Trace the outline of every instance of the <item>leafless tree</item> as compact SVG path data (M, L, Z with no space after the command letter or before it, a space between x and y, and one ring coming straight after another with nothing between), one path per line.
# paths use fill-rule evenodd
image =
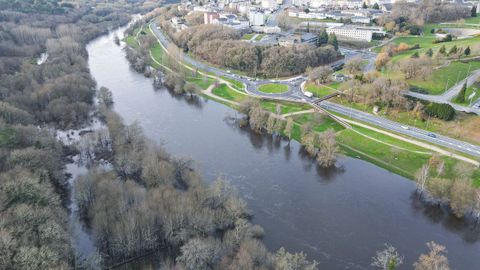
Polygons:
M374 266L383 270L394 270L398 268L403 262L404 258L397 251L394 247L388 244L385 244L385 249L379 251L378 250L376 254L372 259L372 266Z
M335 132L332 128L327 131L320 133L319 140L320 149L317 155L317 161L320 166L325 167L330 167L334 165L336 160L336 155L338 151L338 148L336 143Z
M414 263L414 270L450 270L448 259L445 255L447 252L445 247L436 243L432 241L427 243L427 247L429 248L429 253L420 255L419 259Z
M428 164L424 164L417 172L415 176L416 186L417 184L417 189L422 195L425 190L426 190L426 186L429 176L430 171L430 167Z

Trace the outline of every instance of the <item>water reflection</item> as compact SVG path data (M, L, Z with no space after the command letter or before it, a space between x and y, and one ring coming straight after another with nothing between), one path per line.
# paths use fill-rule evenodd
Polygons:
M426 217L434 224L440 224L449 231L462 237L465 242L473 244L477 242L480 238L480 227L477 221L470 215L463 218L459 218L452 214L451 209L445 205L426 202L417 192L412 192L411 197L410 195L412 207L416 212Z

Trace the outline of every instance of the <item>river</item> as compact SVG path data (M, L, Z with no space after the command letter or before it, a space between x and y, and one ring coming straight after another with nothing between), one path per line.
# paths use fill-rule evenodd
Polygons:
M223 105L202 98L194 102L172 95L166 90L155 91L150 80L130 69L121 47L114 45L112 34L93 40L87 47L91 72L99 86L108 87L113 93L115 110L129 123L139 121L148 137L163 145L171 153L177 156L190 157L195 160L206 181L211 181L220 176L228 178L247 202L254 215L253 222L262 226L265 230L264 244L273 251L283 246L290 251L304 251L310 260L318 260L320 269L372 269L371 258L386 242L396 247L405 258L405 262L401 269L411 269L413 263L426 249L425 243L432 240L447 247L451 266L455 269L480 269L477 257L480 253L479 231L435 207L426 207L414 197L415 186L413 182L364 161L347 157L340 157L336 170L319 170L314 162L304 156L298 143L294 142L287 148L287 142L256 134L225 121L226 115L235 115L236 112Z

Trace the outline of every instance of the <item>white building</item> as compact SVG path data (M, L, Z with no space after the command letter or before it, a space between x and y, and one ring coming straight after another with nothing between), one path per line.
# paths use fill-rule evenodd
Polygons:
M249 14L249 21L251 26L260 26L265 24L266 18L265 14L263 12L255 11L250 11Z
M277 26L270 27L266 26L252 26L251 29L255 32L259 33L272 34L276 34L281 32L281 28Z
M333 27L327 28L326 31L329 34L334 33L339 40L343 40L362 41L367 42L371 42L374 34L381 35L385 35L385 31L380 27L366 27L350 25L345 25L347 26Z
M261 0L261 7L265 9L276 9L278 6L277 1L275 0Z
M351 19L352 23L356 23L369 24L371 23L371 19L368 17L358 16L355 16L351 17Z

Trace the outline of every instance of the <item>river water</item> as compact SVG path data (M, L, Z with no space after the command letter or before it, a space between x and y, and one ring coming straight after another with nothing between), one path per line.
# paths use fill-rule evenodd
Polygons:
M298 143L294 142L287 148L287 142L252 133L224 120L227 115L236 115L235 111L212 101L203 100L189 101L181 97L174 97L165 90L155 91L150 80L130 69L121 47L114 45L113 34L93 40L87 47L91 72L99 86L108 87L113 93L115 103L114 108L128 123L139 121L147 136L162 145L173 155L193 158L208 182L222 175L230 180L248 204L254 215L253 222L262 226L265 230L264 244L273 251L283 246L290 251L304 251L310 259L320 262L319 269L371 269L371 257L387 243L396 247L405 258L405 262L401 269L410 269L420 253L426 252L425 243L432 240L447 247L451 266L455 269L480 269L480 264L477 257L480 253L479 233L476 228L465 224L438 208L425 206L416 199L413 182L361 160L345 157L340 158L337 168L332 170L319 170L314 162L304 156Z

